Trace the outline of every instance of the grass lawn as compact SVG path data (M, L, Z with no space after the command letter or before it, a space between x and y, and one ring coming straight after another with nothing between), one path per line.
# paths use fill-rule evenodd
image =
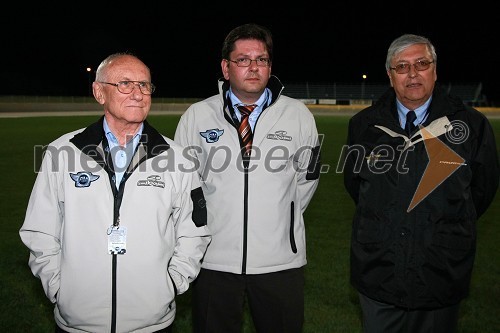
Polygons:
M34 145L45 145L63 133L85 126L96 120L97 116L3 118L0 123L1 154L0 166L1 184L3 189L0 193L0 291L0 332L23 332L52 333L54 329L52 304L45 298L41 284L31 273L28 266L28 251L20 241L18 231L22 224L28 200L35 178L34 167ZM348 116L316 116L319 133L324 134L322 150L323 171L318 189L306 212L308 263L306 267L306 303L304 332L317 333L323 332L328 333L342 332L351 333L361 332L360 311L356 293L349 283L349 247L351 222L354 206L343 187L342 175L335 172L341 147L345 140ZM491 333L500 331L500 264L497 254L497 243L500 239L500 197L498 194L494 203L478 223L478 248L470 295L461 305L459 333ZM190 291L178 297L178 311L174 326L175 332L185 333L190 332ZM179 116L152 116L148 120L161 132L172 138ZM495 129L498 148L500 146L500 119L490 119ZM244 332L255 332L247 312Z

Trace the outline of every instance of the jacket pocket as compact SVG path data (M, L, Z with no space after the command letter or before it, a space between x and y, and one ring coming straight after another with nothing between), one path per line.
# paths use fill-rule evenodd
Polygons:
M290 240L291 248L293 253L297 253L297 249L294 234L294 203L292 200L291 204L291 208L290 215L291 213L290 220L290 232L289 230L290 236Z
M476 237L475 224L472 219L461 216L449 216L438 214L430 214L430 221L433 226L432 244L444 248L454 250L469 250L474 246Z
M178 295L178 290L175 282L169 271L167 269L167 273L170 280L172 284L173 288L173 293L174 297Z
M198 186L198 188L191 190L191 197L193 205L192 219L196 226L199 227L205 226L207 223L207 214L206 203L203 192L202 188Z

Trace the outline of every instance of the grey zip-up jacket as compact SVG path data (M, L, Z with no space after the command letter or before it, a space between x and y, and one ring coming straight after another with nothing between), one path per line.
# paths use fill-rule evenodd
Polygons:
M108 152L102 119L88 127L63 135L47 147L29 202L24 223L20 230L20 237L30 251L29 265L34 275L40 279L47 297L55 304L55 319L58 326L69 332L153 332L171 325L175 315L175 296L186 291L199 272L201 261L211 238L206 222L206 212L203 195L196 172L186 172L193 164L182 157L181 148L171 140L161 135L145 121L138 147L118 190L114 183L114 173ZM125 254L111 254L108 242L113 224L126 229Z
M225 97L229 86L227 81L219 80L219 94L191 105L181 118L174 139L191 151L190 157L198 164L203 189L207 203L208 225L213 234L212 244L208 247L202 266L207 269L240 274L260 274L301 267L306 264L306 240L303 214L317 187L319 179L319 140L314 118L304 103L280 94L284 86L272 75L268 85L272 92L273 99L268 107L264 109L257 120L254 131L252 156L248 164L243 163L241 152L242 145L237 131L238 121Z

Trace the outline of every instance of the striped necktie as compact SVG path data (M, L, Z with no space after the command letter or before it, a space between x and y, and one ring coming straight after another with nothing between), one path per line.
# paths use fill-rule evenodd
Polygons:
M244 156L250 156L252 143L253 135L249 122L248 118L250 114L255 108L257 105L254 104L250 105L241 105L237 106L237 107L241 114L241 118L240 125L238 129L241 139L242 145L245 149Z

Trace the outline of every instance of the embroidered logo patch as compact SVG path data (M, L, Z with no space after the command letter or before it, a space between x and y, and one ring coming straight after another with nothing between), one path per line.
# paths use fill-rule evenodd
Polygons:
M276 131L273 135L272 133L267 134L267 139L278 140L291 141L293 137L286 135L288 133L284 130L278 130L280 131Z
M151 175L145 180L140 180L137 182L137 186L151 186L163 188L165 187L165 182L163 181L161 181L161 177L158 175Z
M218 141L220 137L224 132L224 130L218 129L209 129L211 130L207 130L204 132L200 132L200 135L205 138L207 143L213 143Z
M95 175L94 176L91 172L87 172L81 171L75 174L70 172L70 176L73 181L75 181L75 187L81 188L84 187L89 187L91 183L92 182L98 179L101 176Z

